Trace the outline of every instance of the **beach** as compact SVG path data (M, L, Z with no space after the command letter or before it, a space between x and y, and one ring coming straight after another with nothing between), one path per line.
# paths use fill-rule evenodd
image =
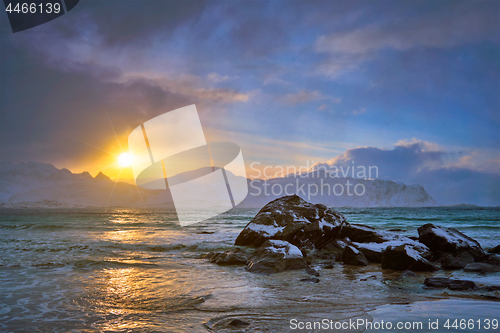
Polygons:
M250 273L243 267L220 267L202 258L207 252L231 249L238 235L259 209L234 209L215 218L185 227L176 224L174 212L162 210L114 209L87 209L3 209L1 215L0 247L2 251L0 271L0 330L7 332L78 332L110 331L169 332L243 331L253 332L328 331L349 320L408 322L420 321L424 324L423 331L430 320L457 319L475 319L478 333L477 320L498 318L500 311L499 292L471 291L426 288L423 283L426 276L442 276L472 280L479 284L498 285L500 273L481 274L458 271L419 272L416 278L397 280L401 272L383 269L376 265L357 267L336 262L331 270L310 264L320 272L319 283L313 283L299 280L310 277L302 270L290 271L269 275ZM383 230L399 229L402 235L417 236L416 228L426 223L455 228L479 241L485 249L495 246L500 234L497 208L434 207L426 208L338 208L350 223L362 223ZM331 326L307 330L306 324L323 321ZM358 332L365 330L352 326L339 331ZM227 326L234 319L242 320L233 322L236 326Z

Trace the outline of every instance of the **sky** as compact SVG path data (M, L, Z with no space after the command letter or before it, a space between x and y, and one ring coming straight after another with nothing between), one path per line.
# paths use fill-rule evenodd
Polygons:
M127 135L141 123L165 112L196 103L207 140L235 142L242 148L249 178L255 176L252 169L270 166L340 165L347 163L379 166L381 179L421 185L439 202L445 204L469 203L500 206L500 1L298 1L112 1L82 0L71 12L45 24L13 35L5 12L0 13L0 157L3 162L37 161L78 172L88 171L94 175L101 171L113 178L133 182L131 173L116 165L117 154L127 150Z

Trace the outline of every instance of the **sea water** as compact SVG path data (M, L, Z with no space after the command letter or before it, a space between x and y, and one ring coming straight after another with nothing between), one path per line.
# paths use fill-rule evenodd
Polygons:
M322 270L319 284L299 282L308 275L301 271L295 271L266 276L246 272L243 267L219 267L200 258L204 253L232 248L237 235L259 210L255 209L234 209L215 218L185 227L178 226L174 210L108 209L5 209L0 212L0 332L101 332L105 331L190 332L214 330L231 318L241 318L250 323L247 331L291 331L289 323L292 318L342 320L349 318L372 318L385 314L382 307L397 303L417 304L430 299L470 297L465 293L431 292L422 288L405 288L389 283L397 274L374 267L355 268L336 264L333 270ZM454 228L479 241L486 249L500 244L500 209L494 208L435 207L430 208L338 208L351 223L361 223L383 230L397 229L400 234L417 237L417 228L427 222ZM458 311L473 317L498 316L498 302L476 300L492 311L474 314L466 304L455 306L453 311L439 308L443 316L456 316ZM500 284L499 273L486 275L469 275L476 281ZM464 276L451 272L448 276Z

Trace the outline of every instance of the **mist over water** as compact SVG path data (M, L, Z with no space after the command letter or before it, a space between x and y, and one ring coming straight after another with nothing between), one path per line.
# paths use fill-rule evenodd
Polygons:
M241 267L220 267L198 258L209 251L221 251L233 247L234 239L259 210L236 208L215 218L185 227L179 227L173 210L104 209L1 210L0 222L0 331L31 331L35 332L80 330L97 331L126 331L142 328L147 331L186 332L204 331L224 316L243 316L254 323L261 323L265 327L270 320L265 314L284 327L292 315L318 315L318 307L325 308L327 318L358 316L366 316L369 310L379 305L391 303L395 296L413 301L426 291L388 293L387 284L379 282L393 277L392 273L376 271L369 267L355 270L338 264L327 274L322 272L321 283L313 285L296 283L305 273L296 271L267 276L247 272ZM455 228L480 242L485 249L498 245L500 237L499 208L455 208L437 207L430 208L339 208L350 223L362 223L382 230L401 229L404 235L417 236L417 228L427 222ZM353 282L374 274L378 280L351 288ZM332 290L343 290L340 294L332 298Z

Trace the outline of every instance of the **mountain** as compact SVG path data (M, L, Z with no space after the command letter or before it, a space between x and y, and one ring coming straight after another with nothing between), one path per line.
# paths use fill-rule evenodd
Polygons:
M285 195L297 194L307 201L314 203L321 203L328 206L341 207L417 207L438 206L437 202L419 185L406 185L402 183L385 180L375 179L341 178L333 177L327 173L318 173L314 171L309 173L288 176L281 178L274 178L266 180L253 180L249 182L249 194L242 204L243 207L262 207L270 201Z
M173 204L169 191L142 188L126 183L113 181L101 172L94 178L87 172L75 174L66 169L58 169L52 165L33 162L3 165L0 170L0 207L104 207L111 206L172 208ZM438 205L421 185L407 185L386 180L375 179L333 178L327 174L312 173L265 180L248 180L249 194L239 207L261 208L270 201L282 196L294 193L313 203L322 203L329 206L373 207L420 207ZM181 183L185 178L187 173L169 178L170 183L174 182ZM190 178L211 172L204 169L190 173ZM228 174L230 178L236 176Z
M134 185L121 182L115 182L101 172L94 178L87 172L75 174L66 169L58 169L51 165L33 162L3 165L0 174L0 204L4 207L102 207L111 206L138 207L172 207L172 200L167 190L151 190L140 188Z

